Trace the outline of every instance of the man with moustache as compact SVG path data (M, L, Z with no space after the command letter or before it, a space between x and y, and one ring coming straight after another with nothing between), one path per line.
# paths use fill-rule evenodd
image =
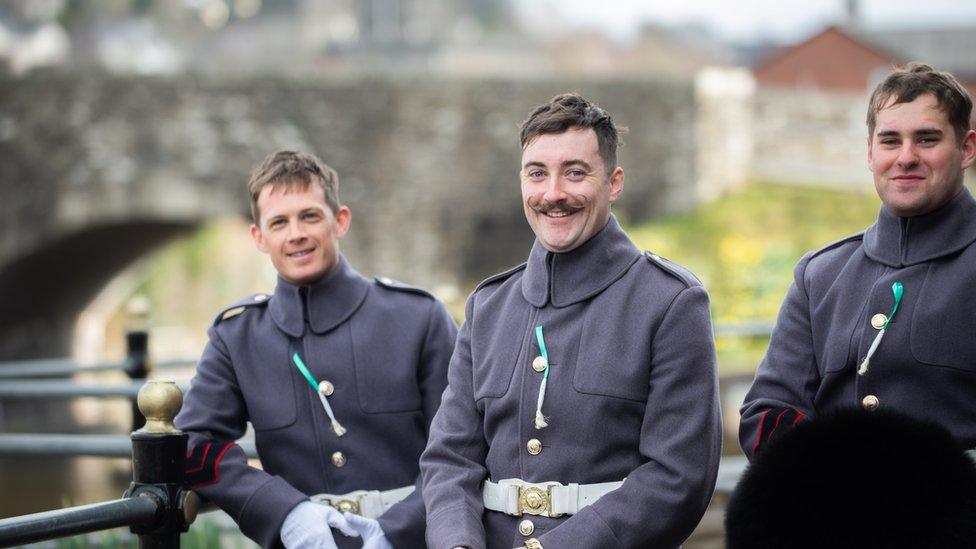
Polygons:
M639 252L609 211L623 190L624 172L616 163L618 132L608 114L579 95L563 94L536 108L521 127L521 186L525 215L537 238L525 264L485 280L471 294L449 371L449 384L431 428L431 436L421 461L427 517L427 544L432 548L676 547L693 531L712 495L720 451L720 426L715 357L707 294L694 275L657 255Z
M943 425L965 447L976 446L976 338L976 303L971 298L976 280L976 202L963 185L964 172L976 158L976 135L970 126L972 100L953 76L923 64L911 64L890 74L872 93L868 111L867 161L882 205L876 222L864 231L805 255L794 268L794 280L783 304L764 359L742 407L740 442L748 457L762 451L775 437L804 419L838 408L857 406L872 410L888 408Z
M176 426L190 433L187 484L230 514L247 536L266 547L310 548L363 547L373 549L424 545L424 507L419 491L418 459L426 441L428 429L446 383L446 371L457 328L441 303L424 291L383 279L369 280L359 275L339 252L338 241L348 230L352 212L339 202L337 173L310 154L281 150L268 156L252 175L249 186L254 224L249 229L258 249L268 254L279 276L274 295L260 294L231 305L217 316ZM247 421L252 424L262 470L249 466L244 453L234 441L244 434Z

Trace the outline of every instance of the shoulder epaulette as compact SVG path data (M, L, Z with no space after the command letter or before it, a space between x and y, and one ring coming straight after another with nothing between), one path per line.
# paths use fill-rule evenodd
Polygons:
M258 293L240 300L226 307L218 313L212 324L216 325L223 321L239 315L249 308L254 307L265 306L268 302L271 296L267 294Z
M831 250L841 246L849 242L863 239L864 231L850 235L830 243L819 249L810 253L810 259Z
M504 280L511 276L517 272L522 270L527 266L526 262L500 273L491 276L482 281L475 289L475 292L490 284L495 282Z
M381 286L392 290L401 291L421 295L432 298L436 298L431 293L421 288L408 285L392 279L388 277L375 277L375 282Z
M702 286L701 282L692 272L669 260L649 251L645 251L644 256L649 262L659 267L667 273L683 282L687 287L698 286Z

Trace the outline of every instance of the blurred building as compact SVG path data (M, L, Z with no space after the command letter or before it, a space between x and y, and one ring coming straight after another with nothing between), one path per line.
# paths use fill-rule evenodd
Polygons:
M751 174L756 179L869 190L871 177L866 165L865 141L867 134L865 120L869 93L894 68L915 60L952 72L976 97L976 28L936 28L905 30L867 29L858 25L855 16L844 25L831 26L796 44L776 51L753 67L756 89L753 101Z
M782 49L759 63L754 69L757 85L764 87L782 87L830 92L868 92L894 67L913 61L921 61L952 73L970 88L971 93L976 89L976 28L952 28L897 30L868 30L853 26L832 26L795 45Z

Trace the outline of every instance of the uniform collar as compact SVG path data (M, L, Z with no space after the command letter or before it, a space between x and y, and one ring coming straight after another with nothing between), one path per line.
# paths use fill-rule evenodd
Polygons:
M640 252L620 227L615 217L611 215L610 219L605 227L587 242L575 249L565 253L548 252L537 239L533 245L521 283L523 296L535 307L542 307L549 303L556 307L564 307L587 299L601 292L621 277L640 256Z
M307 287L309 323L312 331L320 334L329 331L350 317L358 308L365 298L370 283L350 266L341 254L339 263L332 273ZM293 337L300 337L304 333L303 298L299 287L289 283L279 277L274 295L268 305L272 319L281 330Z
M964 187L959 194L944 205L927 214L911 217L898 217L883 205L876 223L866 230L864 236L864 248L868 257L883 264L896 268L900 268L925 262L957 252L976 241L976 202L968 190Z

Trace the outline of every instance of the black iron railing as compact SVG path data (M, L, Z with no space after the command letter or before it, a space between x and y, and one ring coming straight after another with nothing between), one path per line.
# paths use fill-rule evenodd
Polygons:
M172 423L182 404L182 392L173 382L148 381L138 393L137 404L146 421L145 426L130 435L133 479L122 499L4 519L0 520L0 548L53 539L127 525L139 538L139 546L143 548L166 548L179 547L179 534L185 531L195 518L199 505L195 495L184 488L184 472L188 435L175 429Z

